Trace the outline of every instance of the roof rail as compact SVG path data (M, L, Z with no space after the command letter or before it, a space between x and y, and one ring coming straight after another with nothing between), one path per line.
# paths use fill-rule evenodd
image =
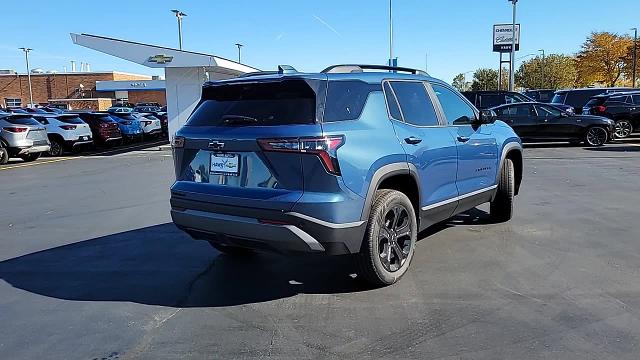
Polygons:
M417 69L402 67L382 65L351 64L340 64L336 65L332 65L321 71L321 73L346 73L363 72L363 70L386 70L396 72L405 72L410 73L416 75L423 75L428 76L428 74L424 71Z

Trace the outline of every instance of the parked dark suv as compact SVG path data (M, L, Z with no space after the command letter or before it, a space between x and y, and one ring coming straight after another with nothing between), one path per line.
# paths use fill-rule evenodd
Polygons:
M88 124L92 132L94 140L98 144L109 147L120 144L123 138L118 123L111 118L109 113L94 112L92 113L79 113L79 117Z
M633 90L629 88L582 88L580 89L574 89L560 90L556 91L554 96L550 103L555 106L565 111L581 114L583 108L590 98L596 95L606 93Z
M488 109L499 105L523 102L530 102L534 100L520 93L507 91L468 91L462 93L477 109Z
M518 192L522 176L522 148L520 140L507 124L496 120L493 111L480 112L451 86L418 70L374 65L336 65L317 73L299 73L289 66L280 66L278 72L250 74L237 78L205 83L200 101L184 126L176 133L173 144L176 180L171 189L171 214L174 224L195 238L208 240L216 249L228 254L241 253L247 249L263 249L290 253L357 254L358 275L372 283L384 285L396 282L408 268L414 253L418 232L436 223L483 203L490 202L491 217L498 222L512 218L514 197Z
M602 94L592 97L583 109L583 113L587 114L604 116L615 121L615 136L619 138L625 138L631 135L631 133L640 128L640 91L632 91L628 92Z

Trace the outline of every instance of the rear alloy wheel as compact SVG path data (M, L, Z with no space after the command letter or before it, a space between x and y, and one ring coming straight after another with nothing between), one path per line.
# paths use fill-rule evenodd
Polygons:
M414 254L417 237L417 224L415 212L412 203L405 194L394 190L384 189L376 191L374 202L369 216L367 229L360 253L358 257L359 273L366 281L378 286L390 285L398 281L407 270Z
M3 147L0 147L0 165L4 165L8 163L9 159L8 151Z
M588 145L593 146L601 146L606 143L608 139L608 135L606 129L598 126L593 127L589 128L585 136L585 141Z
M41 153L30 153L32 154L22 155L19 157L25 162L31 162L36 160L40 157Z
M50 149L48 153L50 156L59 157L57 156L62 156L64 150L62 145L59 141L55 140L51 140L50 143Z
M615 136L618 138L626 138L630 136L633 131L633 127L630 121L628 120L618 120L615 124Z

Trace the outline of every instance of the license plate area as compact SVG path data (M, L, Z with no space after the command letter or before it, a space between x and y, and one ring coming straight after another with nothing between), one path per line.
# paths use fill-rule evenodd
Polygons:
M210 155L210 174L218 175L222 175L239 176L239 165L240 155L235 153L226 153L212 152Z

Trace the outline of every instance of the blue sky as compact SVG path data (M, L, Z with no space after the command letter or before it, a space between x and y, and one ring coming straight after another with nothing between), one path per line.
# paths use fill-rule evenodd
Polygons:
M177 47L177 21L169 9L177 8L188 14L183 23L184 49L203 52L233 59L237 57L236 42L244 43L243 62L262 69L273 69L279 64L288 64L305 71L318 71L333 63L384 63L388 55L388 0L382 0L232 0L186 1L114 0L98 5L91 1L31 0L27 16L4 16L0 22L0 69L15 69L24 72L24 58L18 47L27 46L35 49L30 56L32 67L61 71L72 60L89 62L94 70L116 70L147 74L162 74L157 71L74 45L69 38L69 32L82 32L172 47ZM427 52L429 73L450 82L455 74L483 67L497 67L498 55L491 52L492 24L511 22L511 7L507 0L394 0L394 51L402 66L424 68ZM545 49L547 53L575 53L590 31L609 31L629 34L629 28L640 25L640 0L617 0L614 7L595 0L519 0L518 5L518 22L522 24L521 50L518 57Z

